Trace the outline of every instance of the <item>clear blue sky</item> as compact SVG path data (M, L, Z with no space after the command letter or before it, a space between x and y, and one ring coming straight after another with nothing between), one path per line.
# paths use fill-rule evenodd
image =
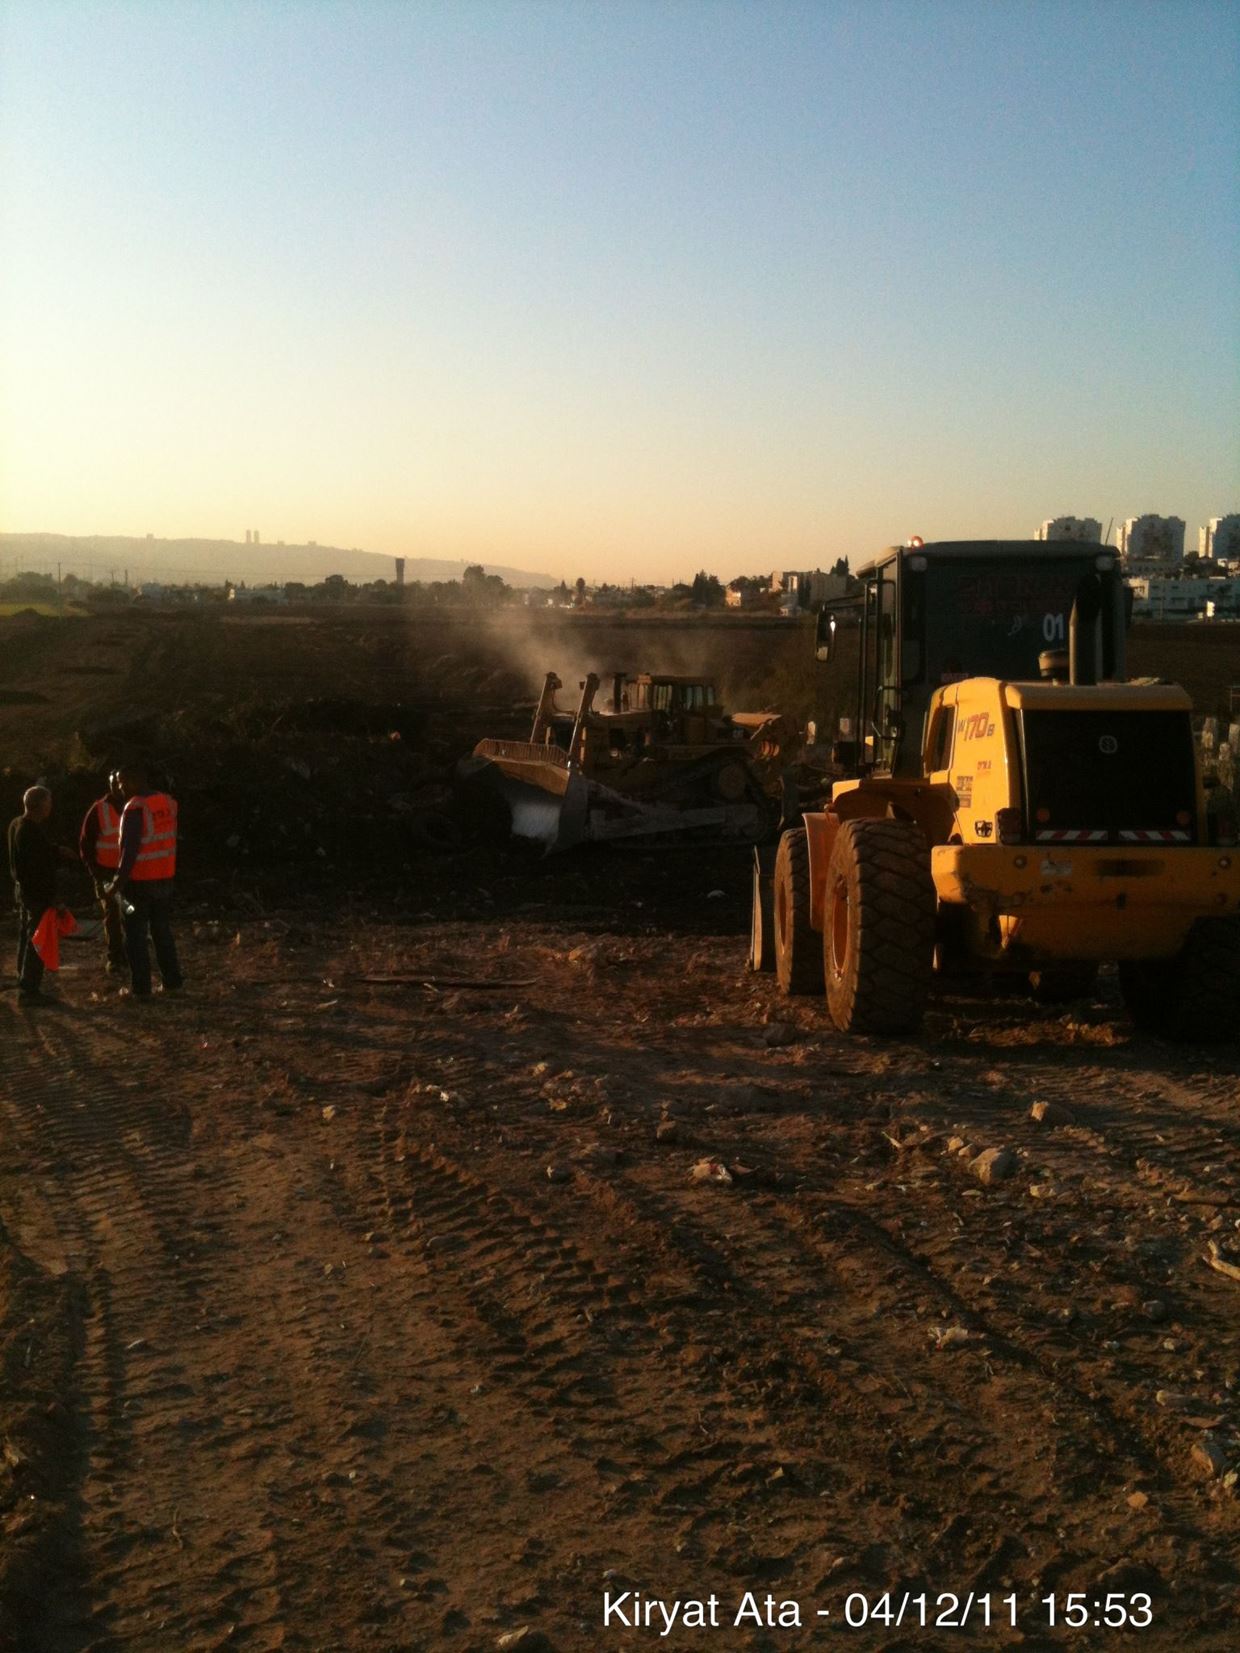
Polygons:
M399 554L476 558L613 581L820 564L907 536L1025 534L1059 511L1118 518L1153 509L1199 522L1240 505L1240 7L1231 0L895 0L432 3L0 0L0 527L11 530L312 539Z

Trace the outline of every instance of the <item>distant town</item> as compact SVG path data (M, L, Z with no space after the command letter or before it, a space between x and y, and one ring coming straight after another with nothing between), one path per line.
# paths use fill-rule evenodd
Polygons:
M76 539L51 535L0 535L0 614L22 609L65 614L118 605L288 608L301 605L344 604L495 608L511 606L584 610L689 612L729 609L789 618L841 599L850 591L852 572L847 558L838 558L828 570L783 569L738 575L727 581L703 569L690 580L667 585L559 580L497 565L383 557L375 553L319 545L263 547L259 530L245 530L245 542ZM1188 623L1240 620L1240 512L1216 517L1199 528L1197 550L1185 551L1186 523L1179 517L1148 513L1127 519L1118 526L1116 545L1133 599L1133 618ZM1097 518L1065 515L1043 520L1035 539L1110 544ZM272 578L273 562L297 569L301 578ZM219 573L177 564L208 557ZM263 578L242 577L261 567Z

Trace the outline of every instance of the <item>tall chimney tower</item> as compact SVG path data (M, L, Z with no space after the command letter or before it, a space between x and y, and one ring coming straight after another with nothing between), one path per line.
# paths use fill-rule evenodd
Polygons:
M403 588L405 581L406 558L402 557L395 558L396 582L398 588Z

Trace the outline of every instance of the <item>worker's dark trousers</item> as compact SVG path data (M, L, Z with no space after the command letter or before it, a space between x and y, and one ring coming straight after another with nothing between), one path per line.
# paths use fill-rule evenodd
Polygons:
M115 898L104 894L105 882L97 879L95 883L95 893L102 917L107 948L109 966L114 970L123 969L127 962L123 923L119 906Z
M129 884L124 897L133 910L124 917L125 938L133 993L139 996L150 995L152 982L148 938L149 934L164 987L174 990L182 985L182 977L171 927L172 880L153 880Z
M44 965L31 941L31 937L41 917L41 911L34 912L19 900L18 909L19 935L17 957L17 972L20 990L27 992L36 992L40 990L44 972Z

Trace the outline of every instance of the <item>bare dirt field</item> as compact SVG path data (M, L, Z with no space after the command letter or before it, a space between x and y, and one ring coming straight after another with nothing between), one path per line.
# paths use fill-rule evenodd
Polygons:
M534 1649L1082 1648L1233 1649L1240 1644L1240 1278L1240 1058L1236 1048L1178 1049L1134 1033L1105 974L1096 999L1058 1015L1020 999L938 998L918 1039L843 1039L814 1000L788 1000L741 968L750 892L743 852L617 853L528 865L476 843L432 856L417 822L445 802L447 763L501 715L505 658L397 629L123 620L18 628L1 643L0 759L10 794L46 771L71 838L91 762L140 739L176 770L186 820L179 929L190 990L143 1006L117 1001L91 942L70 944L59 1009L32 1013L0 995L0 1647L26 1653L231 1649L377 1653ZM653 1605L713 1597L718 1628L671 1628ZM972 1163L988 1147L1013 1150L1013 1174L987 1185ZM1105 1629L1106 1610L1144 1619L1149 1629Z

